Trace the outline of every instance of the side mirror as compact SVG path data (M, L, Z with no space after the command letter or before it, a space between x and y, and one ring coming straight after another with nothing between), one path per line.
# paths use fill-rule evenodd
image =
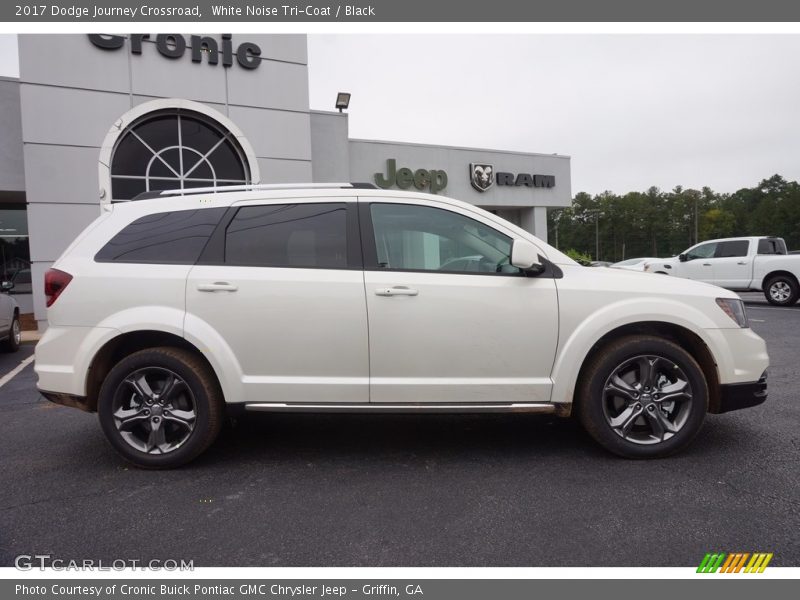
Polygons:
M688 260L688 256L684 253L678 255L678 257L680 262L685 262Z
M0 291L4 292L8 292L14 288L14 282L10 281L2 281L0 284Z
M544 271L545 267L540 261L539 256L539 249L529 241L521 239L514 239L511 251L511 265L518 268L531 273L538 274Z

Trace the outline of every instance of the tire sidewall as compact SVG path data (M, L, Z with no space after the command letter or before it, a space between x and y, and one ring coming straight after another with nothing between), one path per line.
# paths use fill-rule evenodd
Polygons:
M190 461L206 448L211 428L211 399L200 375L190 366L173 354L154 350L145 350L132 354L124 359L111 370L101 386L98 398L98 417L104 433L109 442L122 457L138 466L149 468L170 468L182 465ZM189 438L177 449L167 454L148 454L131 447L120 435L114 423L113 410L114 395L120 384L133 372L146 367L161 367L171 370L184 380L194 396L196 415L195 426Z
M629 458L654 458L668 456L681 450L689 444L700 430L708 408L708 386L702 370L691 355L673 343L656 337L636 336L615 344L602 353L594 364L589 380L582 386L579 410L579 416L584 427L602 445L613 453ZM663 357L677 364L686 375L692 388L691 410L686 422L679 432L663 442L647 445L633 443L622 438L608 424L603 411L603 388L608 377L618 366L630 359L642 355L653 355Z
M779 276L771 278L767 283L765 294L767 301L771 304L778 306L791 306L797 301L798 295L798 283L789 277L785 276ZM784 301L774 300L770 292L772 286L779 282L783 282L787 284L791 290L789 297Z
M15 323L20 327L19 317L15 315L12 320L11 324L8 331L8 337L5 343L5 350L8 352L15 352L19 350L20 344L15 340L14 335L14 327Z

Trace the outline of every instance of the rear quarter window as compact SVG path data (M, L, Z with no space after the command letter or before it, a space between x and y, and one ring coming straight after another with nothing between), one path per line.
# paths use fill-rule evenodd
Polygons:
M788 254L784 240L775 238L776 239L761 239L758 243L758 254L769 255L781 255Z
M125 227L103 246L95 256L95 261L102 262L185 264L194 264L224 213L226 208L207 208L202 209L166 212L158 213L139 218Z

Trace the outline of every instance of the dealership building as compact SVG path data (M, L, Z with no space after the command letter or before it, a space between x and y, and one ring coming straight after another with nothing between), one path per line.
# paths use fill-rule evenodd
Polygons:
M129 35L19 35L20 79L0 77L0 244L3 278L15 281L14 293L24 313L32 313L40 329L46 326L43 275L76 235L99 214L103 203L131 201L140 193L153 190L245 184L274 184L294 182L370 182L384 188L416 190L446 195L483 207L546 239L546 210L570 204L570 159L565 156L349 138L347 112L337 112L331 97L331 111L310 110L306 35L228 35L133 34Z

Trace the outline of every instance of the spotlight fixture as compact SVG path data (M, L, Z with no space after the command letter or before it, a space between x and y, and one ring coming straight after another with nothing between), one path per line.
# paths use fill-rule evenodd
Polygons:
M349 105L351 94L344 92L339 92L337 95L335 107L341 112L345 109L347 109Z

